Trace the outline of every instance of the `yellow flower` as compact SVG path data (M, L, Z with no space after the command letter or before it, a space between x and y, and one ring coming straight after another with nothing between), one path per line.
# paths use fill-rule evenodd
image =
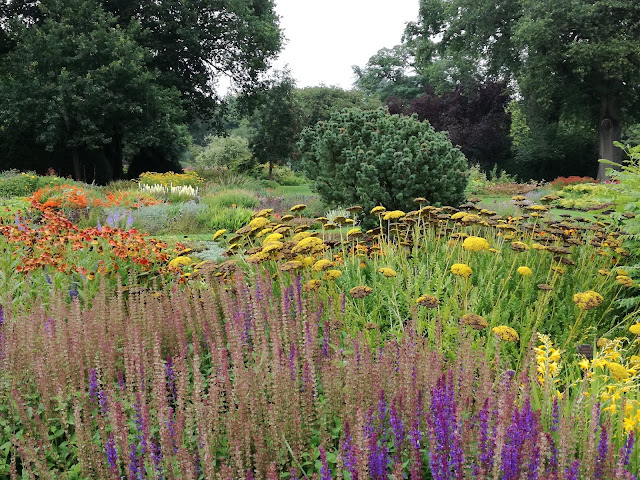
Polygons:
M635 335L640 335L640 323L636 323L629 328L629 331Z
M600 275L607 276L611 274L612 273L608 270L606 269L599 269L598 272Z
M475 236L468 236L464 241L462 245L464 249L474 252L478 252L490 248L488 241L484 238Z
M626 287L632 287L634 284L633 280L629 277L624 275L619 275L616 277L616 281L620 284Z
M398 210L394 211L387 212L383 217L383 220L387 221L392 220L396 220L401 218L405 216L405 212Z
M365 286L357 286L350 289L350 295L354 298L358 299L363 298L371 294L373 290L371 287Z
M307 281L303 287L304 292L305 291L318 290L318 289L322 284L321 280L313 279L308 281Z
M594 291L590 290L586 292L576 293L573 298L574 303L582 310L589 310L598 307L604 300L602 296L598 293Z
M302 261L295 260L291 260L281 265L280 270L283 271L289 271L298 269L303 267L304 266L302 262Z
M292 212L296 212L304 210L306 207L306 205L304 204L298 204L290 208L291 213Z
M635 430L636 423L637 423L633 416L628 416L623 419L623 428L626 434L627 433L628 433Z
M472 270L471 269L468 265L464 264L453 264L451 268L451 273L455 275L467 278L472 274Z
M475 330L481 330L487 327L488 323L486 319L479 315L475 314L464 314L460 319L461 323L470 327Z
M387 267L383 267L378 270L378 272L388 278L391 277L395 277L397 276L397 272L396 271L392 269Z
M363 235L362 234L362 232L360 228L353 228L347 232L347 237L355 236L355 237Z
M513 328L503 325L492 328L494 334L501 340L508 342L516 342L519 340L519 336L517 332Z
M513 241L510 246L513 250L519 252L527 250L531 249L530 248L530 247L524 243L520 241Z
M532 246L533 249L536 250L541 251L546 250L546 247L543 245L539 243L533 243Z
M315 237L310 236L305 238L304 238L298 242L296 246L292 250L292 252L303 252L319 246L323 243L321 238Z
M334 280L338 278L342 275L342 271L333 269L331 270L326 271L323 277L324 280Z
M581 369L586 370L588 370L590 367L590 363L588 359L585 358L579 362L578 363Z
M439 301L437 297L430 295L428 295L424 294L426 295L421 295L416 301L417 304L428 308L435 308L439 306Z
M256 253L252 255L247 258L247 261L251 263L260 263L268 259L268 252L261 251Z
M462 219L468 213L464 212L457 212L451 216L451 219L456 220Z
M306 256L301 260L304 267L308 267L314 264L314 258L310 256Z
M190 257L186 256L179 256L169 262L168 266L171 267L178 267L182 266L189 265L192 263L192 259Z
M634 366L640 366L640 356L633 355L630 359L630 363Z
M617 380L623 380L629 377L629 373L626 368L622 365L618 363L612 362L607 362L607 366L613 377Z
M375 206L370 212L370 214L378 214L382 213L386 211L386 208L382 206Z
M221 230L216 231L213 236L213 240L215 241L219 238L225 233L228 231L225 229L219 229Z
M284 246L283 242L274 241L267 244L263 247L262 252L263 253L267 254L273 251L277 251L283 248Z
M263 245L265 245L272 242L281 240L283 237L284 236L278 233L272 233L265 238L263 242Z
M517 269L517 273L523 276L530 276L532 275L532 271L529 267L525 266L521 266Z
M312 268L314 271L319 272L324 270L335 265L336 264L332 261L325 259L320 259L314 264Z
M623 269L617 269L617 275L622 276L629 276L629 272Z
M266 218L262 216L253 219L248 225L250 228L255 229L261 229L263 228L270 223L269 219Z
M291 239L293 243L298 243L299 241L309 237L312 236L312 233L307 231L301 231L303 232L296 233Z

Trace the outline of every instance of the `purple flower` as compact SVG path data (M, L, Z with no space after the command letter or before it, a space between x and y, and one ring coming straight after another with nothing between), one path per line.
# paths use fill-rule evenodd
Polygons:
M129 479L136 480L142 478L142 473L140 468L137 449L136 445L132 443L129 447L130 448L129 457Z
M566 480L578 480L580 462L579 460L575 460L570 466L566 468L565 476Z
M254 476L252 471L251 469L247 469L246 476L246 480L254 480Z
M552 418L551 431L557 431L558 429L559 417L559 404L557 396L554 399L552 413Z
M629 434L626 440L625 444L620 450L620 462L625 466L629 465L630 460L630 456L632 452L635 440L635 434L633 429Z
M297 475L297 471L295 467L291 467L290 472L290 480L299 480L299 478ZM247 480L249 480L249 477L247 477Z
M600 480L604 478L604 470L606 462L608 450L608 436L607 431L604 425L601 428L601 433L595 461L594 480Z
M126 229L131 229L132 226L134 221L133 217L131 212L129 212L126 223Z
M489 399L487 398L484 403L483 407L479 413L479 430L480 438L479 449L480 453L479 457L480 463L480 468L486 473L491 472L493 468L496 426L495 425L490 433L489 429Z
M45 323L44 325L45 331L50 337L53 337L55 333L55 325L54 321L52 317L49 317Z
M443 375L438 380L432 392L432 401L430 414L427 418L430 440L430 456L429 461L432 475L435 480L464 479L464 461L461 440L460 427L457 420L457 414L452 371L447 375Z
M103 390L99 390L97 395L98 397L98 402L100 409L101 414L105 417L108 415L108 399L105 391Z
M321 446L319 446L320 457L322 466L320 474L321 474L321 480L331 480L331 473L328 464L325 449Z
M515 480L519 478L523 468L523 463L525 459L525 445L532 442L535 444L538 432L538 417L534 415L528 398L526 398L522 410L514 409L511 425L507 429L507 433L506 444L503 451L502 472L502 480ZM529 471L529 475L532 476L534 472ZM534 465L537 473L537 464Z
M107 458L111 471L117 471L117 453L115 445L115 440L112 432L105 446Z
M156 480L163 480L162 471L162 455L160 445L156 442L152 440L151 445L151 454L152 458L156 471Z
M89 387L89 397L92 404L98 397L98 384L97 373L95 368L90 368Z
M171 356L168 355L165 369L166 369L167 384L168 394L168 400L170 404L174 404L177 400L177 390L175 380L175 373L173 369L173 364Z
M399 416L396 407L395 397L390 410L390 422L394 437L395 453L394 458L396 462L400 461L400 456L401 456L403 441L404 443L405 432L402 420Z
M136 391L136 401L134 404L135 415L134 419L136 427L138 433L137 438L141 443L142 451L142 455L145 455L147 451L147 445L145 435L145 431L144 418L142 414L141 407L141 402L140 393Z
M344 460L344 464L347 469L351 474L353 480L358 480L358 474L356 461L355 454L353 448L353 444L352 437L350 431L350 427L349 422L347 419L345 422L344 431L341 449L341 454Z

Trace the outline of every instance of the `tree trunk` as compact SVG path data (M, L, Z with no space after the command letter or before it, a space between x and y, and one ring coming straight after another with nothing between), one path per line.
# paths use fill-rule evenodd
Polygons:
M105 145L103 151L111 169L111 173L114 180L121 179L124 177L123 168L123 136L119 126L114 126L111 142Z
M273 180L273 162L271 161L269 161L269 167L268 178L270 181Z
M75 180L85 182L84 171L79 152L77 147L72 147L72 154L74 170L74 174Z
M614 141L621 141L621 135L620 107L616 98L612 96L605 95L602 99L599 120L599 158L608 160L618 164L622 164L622 150L614 145ZM597 178L599 180L605 180L609 178L606 174L606 169L612 166L600 163Z

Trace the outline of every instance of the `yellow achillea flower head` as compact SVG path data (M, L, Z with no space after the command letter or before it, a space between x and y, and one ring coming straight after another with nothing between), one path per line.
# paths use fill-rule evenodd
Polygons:
M261 229L263 228L270 223L269 219L266 218L262 216L261 216L254 218L248 225L250 228L255 229Z
M597 307L604 301L603 297L598 293L594 291L590 290L585 292L576 293L573 298L574 303L582 310L589 310Z
M296 233L291 239L293 243L297 243L301 240L308 237L312 236L312 233L307 231L301 231L303 232Z
M304 204L298 204L290 208L291 213L292 212L296 212L304 210L306 207L306 205Z
M277 251L283 248L284 246L283 242L273 241L263 246L262 253L267 254L273 251Z
M397 272L396 271L392 269L387 267L383 267L378 270L378 272L388 278L391 277L395 277L397 276Z
M214 233L213 238L214 241L218 240L219 238L227 232L227 229L220 229Z
M289 271L298 269L303 267L304 266L302 261L296 260L291 260L281 265L280 270L283 271Z
M635 335L640 335L640 323L636 323L629 328L629 331Z
M611 271L606 269L599 269L598 272L601 275L605 276L609 276L611 273Z
M457 212L451 216L451 219L456 220L462 219L468 213L464 212Z
M511 243L511 248L515 251L519 252L529 250L530 248L529 246L524 243L520 241L515 241Z
M566 270L564 267L560 266L552 266L551 269L552 270L557 273L559 274L563 274L567 271Z
M523 276L531 276L533 272L532 271L529 267L525 266L521 266L517 268L517 273Z
M370 214L380 214L386 211L386 208L382 206L375 206L370 212Z
M308 267L314 264L314 258L310 256L307 256L303 258L301 260L304 267Z
M272 233L265 238L263 242L263 245L265 245L271 242L278 241L282 239L283 237L284 236L278 233Z
M405 212L398 210L394 211L387 212L383 217L383 220L387 221L392 220L396 220L401 218L405 216Z
M252 255L247 258L247 261L251 263L260 263L268 259L268 252L261 251L256 253Z
M437 308L439 305L439 301L437 297L430 295L424 294L426 295L421 295L416 301L417 304L428 308Z
M628 276L624 275L619 275L616 277L616 281L620 284L626 287L632 287L634 284L633 280Z
M480 315L474 314L465 314L459 319L463 324L468 326L475 330L481 330L487 327L488 323L486 319Z
M189 265L192 263L192 259L190 257L186 256L179 256L169 262L168 266L174 268L180 267L182 266Z
M371 287L365 286L357 286L350 289L350 294L353 298L357 299L364 298L372 293L373 289Z
M475 236L468 236L464 241L462 245L464 249L474 252L478 252L490 248L488 241L484 238Z
M325 280L334 280L338 278L342 275L342 271L333 269L331 270L327 270L324 275L323 278Z
M471 269L468 265L464 264L453 264L451 268L451 272L455 275L460 276L464 278L468 278L472 274L472 270Z
M335 265L336 264L332 261L325 259L320 259L314 264L312 268L314 271L319 272L324 270Z
M618 363L612 362L607 362L607 366L613 377L617 380L623 380L629 378L629 373L627 369L622 365Z
M617 269L617 275L623 276L627 276L629 275L628 271L627 271L623 269Z
M313 279L308 281L307 281L303 287L304 292L305 291L318 290L318 289L322 284L321 280Z
M508 342L516 342L519 340L519 336L517 332L513 328L503 325L492 328L493 334L501 340Z
M304 238L298 242L296 246L292 250L292 252L300 252L307 251L322 244L322 239L315 237L310 236L305 238Z
M347 232L347 237L355 237L362 236L362 232L360 228L353 228Z

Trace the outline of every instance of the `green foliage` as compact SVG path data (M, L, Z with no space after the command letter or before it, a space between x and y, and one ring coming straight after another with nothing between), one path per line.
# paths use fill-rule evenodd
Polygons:
M566 185L559 193L560 198L556 202L557 206L567 209L588 210L601 209L609 206L613 199L612 192L610 185L589 183L587 184Z
M239 187L246 185L252 181L252 178L247 175L235 172L225 167L215 167L217 168L203 169L197 169L196 171L198 175L206 181L209 185L221 187L221 186L230 187L228 186Z
M202 197L202 202L211 209L226 208L233 208L238 207L252 209L256 208L258 205L258 198L256 194L250 190L234 189L224 189Z
M342 110L346 108L356 107L368 110L379 108L381 105L379 101L372 97L365 97L362 91L352 90L346 90L336 87L317 86L315 87L308 87L294 90L294 94L297 103L301 111L301 125L304 127L312 127L320 121L328 121L332 112Z
M258 128L250 143L256 161L260 163L268 163L271 169L274 165L279 165L293 161L297 155L296 142L299 133L300 115L293 92L295 84L288 72L279 72L269 82L268 88L260 94L260 107L256 113L255 118L258 124Z
M515 177L502 170L498 170L497 163L490 172L483 171L478 164L471 166L468 176L468 181L466 191L468 195L485 195L489 193L489 189L491 186L517 182L516 181Z
M467 184L466 159L460 151L452 146L444 133L438 133L426 122L418 122L417 117L390 115L382 110L364 112L358 109L348 109L332 115L329 121L303 131L300 147L303 157L303 166L308 177L313 180L313 187L329 205L338 206L361 205L367 210L379 204L384 205L389 209L414 210L413 198L424 197L432 204L458 205L464 201L464 190Z
M252 173L258 180L269 180L269 175L271 172L271 181L275 182L279 185L286 186L300 186L308 183L308 179L302 174L292 170L288 165L280 166L275 166L270 170L270 164L257 165L253 170Z
M226 167L234 172L246 168L250 163L252 154L250 149L248 140L238 136L223 137L215 136L210 136L206 138L207 143L195 157L195 162L198 168L204 169L216 167Z
M247 224L254 212L252 209L238 207L240 208L211 206L200 212L198 219L200 223L204 226L207 231L214 232L220 229L226 229L230 231L236 230Z
M8 171L0 173L0 198L21 197L25 197L30 195L42 187L49 186L58 185L62 183L73 183L59 177L51 176L45 177L39 176L32 172L21 173L16 171Z

